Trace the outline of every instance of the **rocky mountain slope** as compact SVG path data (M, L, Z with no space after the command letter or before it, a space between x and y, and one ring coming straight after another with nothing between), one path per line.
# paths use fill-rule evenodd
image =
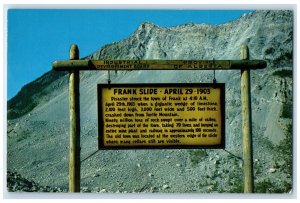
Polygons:
M105 46L87 58L94 59L239 59L239 50L242 43L248 44L250 51L250 59L265 59L268 63L267 69L251 71L251 87L252 103L255 192L267 193L290 192L292 188L292 140L293 68L293 13L289 11L257 11L243 16L237 20L220 25L188 24L172 27L161 27L145 22L128 38ZM216 71L216 81L226 83L226 148L214 150L194 150L190 149L174 150L126 150L100 151L81 163L81 181L82 191L107 192L243 192L242 169L240 71L231 71ZM25 86L18 94L8 102L7 163L8 171L17 172L27 179L40 185L67 189L68 183L69 114L68 109L68 74L51 71ZM96 87L97 83L107 83L107 71L82 71L80 75L81 109L81 156L82 160L97 150L97 118ZM212 82L213 71L172 71L123 71L111 74L112 83L189 83Z

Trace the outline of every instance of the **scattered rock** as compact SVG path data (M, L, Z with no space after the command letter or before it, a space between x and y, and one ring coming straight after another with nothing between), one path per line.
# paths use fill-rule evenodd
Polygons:
M162 189L164 189L164 190L169 188L169 185L165 184L166 185L163 185Z
M182 166L180 164L176 164L177 168L178 167Z
M268 72L278 67L288 66L286 68L292 68L284 59L280 60L283 64L273 62L276 58L280 57L281 52L285 52L292 51L292 42L284 42L284 40L292 40L293 32L291 32L290 38L286 33L293 30L292 24L285 19L292 19L292 12L277 12L270 12L277 16L280 21L278 24L274 20L274 25L281 25L272 27L271 21L266 19L266 23L261 23L259 19L265 19L260 14L256 12L252 15L260 18L250 20L245 22L239 20L219 26L197 25L192 25L188 28L180 26L169 29L161 28L154 28L148 33L143 32L137 35L133 34L129 39L122 40L122 42L103 47L100 52L90 56L94 59L105 58L153 58L170 59L179 57L189 59L207 59L211 58L222 59L222 57L231 59L237 57L239 53L239 43L243 41L250 42L251 58L256 59L260 59L263 53L263 45L272 46L276 47L274 56L268 56L268 68L264 70L255 72L258 76L253 77L253 83L265 87L258 92L253 92L253 100L257 101L257 105L252 106L259 106L267 111L253 112L253 117L259 119L255 122L262 125L257 125L257 129L254 128L253 138L255 139L261 135L272 136L276 137L281 134L276 132L276 128L267 128L271 130L264 130L261 126L273 126L273 120L279 120L274 114L265 114L269 109L268 107L274 105L277 109L281 107L278 102L274 102L268 98L276 92L273 89L263 92L270 87L277 89L278 85L276 86L263 81L274 82ZM52 116L49 123L53 126L57 126L57 129L50 133L54 137L47 140L48 130L54 128L47 124L33 128L37 130L35 135L41 135L37 141L32 144L26 142L14 143L17 137L15 134L13 139L8 139L8 151L12 155L8 156L8 166L12 168L15 167L21 171L28 171L27 178L35 177L31 174L36 174L35 180L40 181L42 174L50 174L49 170L56 169L61 169L58 173L54 173L50 179L48 184L53 184L61 185L63 181L67 181L67 169L61 168L61 154L65 154L68 148L64 139L56 136L67 135L68 128L67 124L61 124L55 123L51 124ZM162 183L163 176L162 173L166 174L173 178L179 170L174 166L177 162L184 166L188 161L176 162L178 155L182 156L180 160L184 160L185 157L183 152L175 151L168 151L161 153L157 153L157 159L166 158L157 162L152 160L153 151L150 150L135 157L136 153L129 153L124 155L118 151L101 153L101 156L93 156L93 160L98 162L102 169L101 174L106 182L101 186L110 189L115 180L122 178L127 179L128 184L123 187L131 192L133 187L138 187L140 179L138 178L134 179L134 171L141 170L141 163L145 169L151 166L157 180L153 181L150 177L150 186L159 185L158 192L165 183ZM235 75L240 75L221 71L217 76L217 80L224 81L229 85L226 89L226 103L232 101L234 105L226 106L226 122L233 125L225 131L232 136L226 143L226 148L234 149L234 154L239 155L241 148L240 140L236 141L240 136L240 109L235 107L240 107L240 98L235 99L235 94L237 91ZM150 79L144 82L150 82L155 79L159 82L163 81L168 82L172 81L176 82L189 81L187 82L199 81L206 82L206 74L202 74L203 71L195 71L193 75L182 73L178 74L171 71L166 74L159 72L159 76L154 70L151 74L146 74L142 71L125 72L123 77L122 72L117 79L123 82L127 82L137 77L137 72L143 78L148 75ZM227 160L219 160L222 164L218 165L218 159L216 153L224 154L218 150L209 150L209 161L196 159L196 166L191 166L191 171L187 173L181 172L182 177L180 185L189 185L194 176L204 177L209 173L208 177L212 176L212 172L217 168L222 167L224 161L228 166ZM62 97L67 97L67 92L63 89L68 82L67 78L61 78L60 81L66 81L62 85L63 95L59 90L59 94L55 91L51 92L50 103L46 100L39 106L44 108L38 108L45 116L55 114L63 120L68 120L61 109L69 110L60 107L64 105L55 106L55 102L61 102ZM49 149L59 149L53 151L53 159L49 159L49 163L45 162L46 165L42 165L41 168L45 166L45 170L36 170L34 167L30 172L25 163L31 160L30 156L43 156L47 157L46 150L39 150L41 146L49 146ZM36 190L43 191L51 191L60 190L57 188L41 187L37 185L32 185L28 183L21 184L22 181L20 177L15 178L19 180L13 180L7 185L14 191ZM270 160L269 151L260 140L254 140L258 147L267 151L266 156L262 156L261 153L256 153L261 165L264 165L262 177L267 172L277 175L275 171L279 172L275 167L268 167ZM86 127L86 123L98 123L92 116L90 120L84 120L82 128L88 130L82 135L85 136L84 146L89 148L94 146L94 137L89 135L97 131L94 128ZM98 77L97 73L86 72L82 74L86 76L84 80L88 86L83 85L83 101L90 100L90 97L86 97L85 90L89 87L93 86L95 78L101 82L103 78ZM230 170L231 176L240 176L241 172L242 164L239 159L235 158L234 166ZM24 128L24 118L20 118L11 122L21 121L15 124L16 131L19 132ZM33 108L33 115L29 118L31 123L34 119L32 117L40 118L35 112L39 112ZM84 117L89 117L90 109L94 111L93 106L85 111ZM179 186L168 183L172 186L172 190L178 191ZM246 29L243 25L247 23L255 29ZM94 185L89 185L89 189L99 185L95 179ZM47 89L47 86L42 83L37 83L43 89ZM86 109L86 105L90 107L90 102L83 102L85 105L82 109ZM122 158L130 156L130 160L136 161L128 164L127 158ZM137 45L139 43L143 44L145 49L140 49ZM95 165L91 165L87 170L96 169ZM32 154L25 154L25 150L29 151L32 148ZM205 191L205 188L198 187L197 190ZM161 49L168 54L165 56L161 53ZM268 32L262 32L263 28L268 28ZM63 140L62 144L58 146L58 140ZM267 165L262 164L263 159L266 159ZM43 76L41 82L49 78ZM119 162L120 166L125 166L124 168L115 166ZM113 170L116 174L109 178ZM211 80L211 71L207 79ZM280 13L283 13L285 18L281 18ZM280 171L281 177L284 177L284 173ZM26 92L26 86L21 92ZM145 159L145 162L135 163ZM52 93L54 98L60 99L52 100ZM219 47L216 49L206 47ZM199 47L203 47L199 53ZM264 72L264 78L260 75ZM95 75L89 79L89 75ZM14 122L10 126L14 128ZM20 169L24 164L24 170ZM57 182L51 182L54 178ZM52 82L57 81L55 77ZM57 94L62 96L56 98ZM48 121L46 116L44 121ZM66 150L61 150L64 146ZM203 169L206 164L207 169ZM101 191L106 192L103 188ZM33 98L33 102L37 101ZM67 158L62 162L66 162ZM94 177L98 177L95 173ZM214 40L215 36L218 39ZM288 82L288 79L283 80ZM276 96L281 98L281 95ZM40 127L43 130L39 131ZM274 168L270 171L269 168ZM170 171L166 172L167 168ZM169 75L171 77L164 77ZM261 98L266 100L259 100ZM229 189L224 183L225 187ZM149 177L153 176L148 174ZM101 73L105 77L107 76Z
M272 173L276 172L276 169L275 168L271 168L267 171L270 173Z
M158 190L157 189L156 187L150 187L149 193L150 192L152 193Z
M106 189L102 189L98 192L102 193L106 193L107 192Z
M214 162L214 165L221 163L220 162L219 160L214 160L213 164Z
M99 192L100 190L100 188L99 187L95 187L93 191L95 192Z
M13 172L7 171L7 190L10 192L67 192L67 189L62 189L57 187L53 188L52 188L48 186L41 186L33 181L30 181L23 177L19 174L15 172Z
M83 192L87 192L88 191L88 187L81 187L81 191Z

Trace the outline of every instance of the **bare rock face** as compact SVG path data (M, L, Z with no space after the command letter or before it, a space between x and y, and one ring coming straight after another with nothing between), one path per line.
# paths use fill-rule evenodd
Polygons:
M255 191L265 193L289 192L292 188L292 128L293 42L293 13L289 11L259 11L247 14L236 20L222 25L188 24L172 27L160 27L150 23L143 23L129 38L105 46L89 56L89 59L239 59L240 44L247 43L250 50L250 59L265 59L269 65L266 69L251 71L251 85L253 128L253 140L254 160L259 160L254 162ZM240 71L216 71L216 81L226 83L226 150L145 150L101 151L81 164L81 185L84 191L135 192L242 192L243 183L242 176L242 161ZM68 78L66 73L56 73L52 71L25 86L17 96L8 101L8 131L7 162L9 170L16 171L28 179L42 185L66 189L68 178L68 130L69 126L68 99ZM97 118L96 87L97 83L107 83L107 72L101 71L83 71L80 76L81 108L81 153L82 159L97 150ZM191 83L212 82L214 72L197 70L181 71L123 71L112 74L112 83Z

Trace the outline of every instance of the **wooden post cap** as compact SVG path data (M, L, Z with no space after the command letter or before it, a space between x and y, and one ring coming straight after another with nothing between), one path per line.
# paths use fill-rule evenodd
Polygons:
M70 50L70 60L74 60L79 59L79 50L77 45L76 44L72 44L74 45L71 45Z
M240 50L240 59L243 60L249 60L249 49L247 45L246 44L242 44Z

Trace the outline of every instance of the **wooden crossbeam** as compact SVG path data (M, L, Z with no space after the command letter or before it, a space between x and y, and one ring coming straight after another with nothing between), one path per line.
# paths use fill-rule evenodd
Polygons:
M215 70L238 69L264 69L267 65L266 61L262 60L64 60L62 61L56 61L52 63L53 70L63 71L82 70Z

